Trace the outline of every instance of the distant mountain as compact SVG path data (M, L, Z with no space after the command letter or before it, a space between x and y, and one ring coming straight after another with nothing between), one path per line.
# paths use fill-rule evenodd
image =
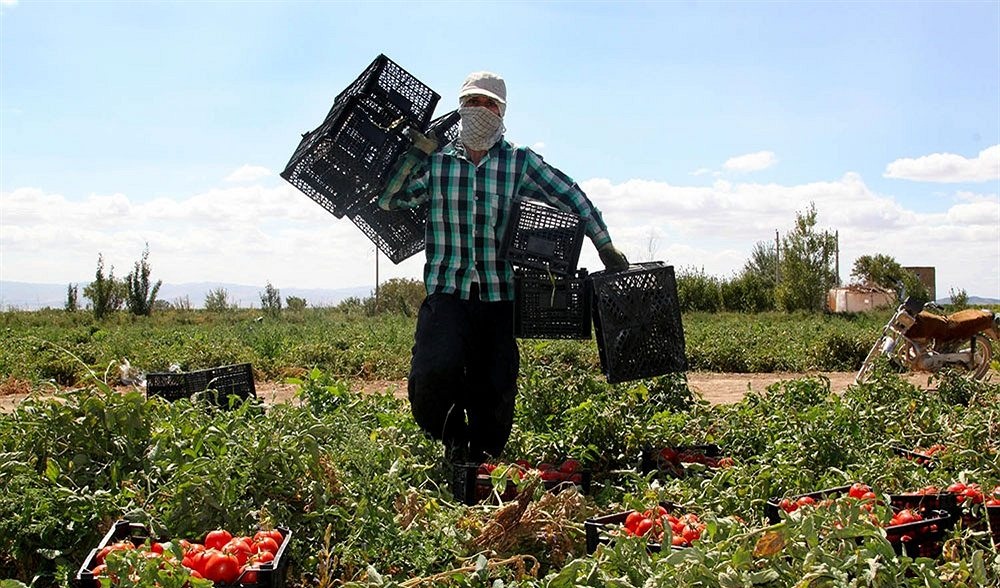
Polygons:
M162 284L156 299L173 303L180 299L187 299L193 308L202 308L208 292L221 288L226 290L231 303L246 308L260 305L260 294L265 287L229 283L199 282L200 283ZM67 294L67 284L48 284L5 281L0 281L0 310L16 309L23 310L35 310L46 307L55 308L64 308ZM330 289L286 288L278 287L283 300L290 296L302 297L310 307L334 306L343 300L350 297L364 298L372 295L374 286L358 286L357 287ZM81 306L88 302L82 294L87 283L78 283L78 296Z
M1000 305L1000 299L975 296L969 296L967 302L968 305L974 307L983 305L987 306L996 305ZM938 305L947 305L951 304L951 300L950 296L945 298L941 298L935 301Z

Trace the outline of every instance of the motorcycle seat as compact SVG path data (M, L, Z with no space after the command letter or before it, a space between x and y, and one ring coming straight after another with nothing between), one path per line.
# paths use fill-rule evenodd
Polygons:
M948 342L969 339L981 332L990 330L994 328L994 313L988 310L974 309L966 309L944 316L925 311L918 314L914 325L906 332L906 336L912 339L928 340L933 339L940 342Z

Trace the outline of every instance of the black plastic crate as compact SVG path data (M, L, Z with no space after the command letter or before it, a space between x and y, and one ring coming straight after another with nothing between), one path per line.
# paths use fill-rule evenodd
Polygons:
M529 199L520 199L513 209L502 247L502 256L513 265L547 271L568 276L573 274L576 270L586 228L583 218L575 214L562 211Z
M336 104L330 115L317 129L305 135L280 176L339 218L349 214L372 199L385 180L385 176L395 161L409 147L410 141L403 133L408 125L393 110L373 101L367 96L352 96L342 103Z
M172 401L210 390L217 392L212 398L225 407L229 396L234 395L245 400L256 396L252 364L244 363L182 373L151 373L146 375L147 396L157 396Z
M105 546L121 541L128 541L137 547L148 541L167 542L168 538L153 537L144 525L120 520L113 524L96 548L92 549L78 570L71 582L74 588L95 588L100 585L91 571L96 567L95 557ZM273 561L261 564L260 569L256 570L257 578L255 582L249 582L238 579L232 584L216 584L216 586L227 586L245 588L283 588L286 584L290 556L286 554L292 533L287 527L275 527L282 533L282 541ZM245 572L239 578L244 578Z
M399 116L406 118L417 128L422 129L426 126L441 96L384 55L380 54L352 83L335 98L335 103L328 118L333 115L336 105L356 96L370 97L389 107Z
M986 508L989 527L991 532L994 545L1000 551L1000 505L995 506L987 505Z
M643 473L657 471L679 478L684 477L687 472L687 466L691 464L699 464L711 470L721 467L720 461L726 457L719 446L714 444L701 444L699 445L679 445L644 449L641 454L640 469Z
M397 264L424 249L426 222L428 211L428 204L423 204L415 208L386 211L378 206L378 200L385 182L381 182L378 189L370 192L364 201L350 215L351 220L392 262ZM427 133L432 133L439 139L439 145L443 146L458 137L459 131L459 118L455 110L436 119L428 126Z
M534 270L517 269L515 275L515 336L519 338L540 339L591 339L591 290L586 269L577 270L575 277L566 277Z
M452 464L452 487L456 499L467 505L473 505L487 500L493 496L493 483L490 475L482 473L480 469L483 464L469 462ZM577 472L578 476L574 480L568 479L552 480L542 480L542 484L546 491L556 493L571 486L576 486L579 492L586 494L590 492L592 477L591 471L587 469L582 469ZM500 499L504 501L513 500L517 495L517 489L514 481L508 481L505 489L500 495Z
M609 383L615 383L687 371L683 328L673 267L659 262L647 262L631 266L622 272L596 272L591 276L593 293L593 319L602 369Z
M895 454L910 460L929 469L935 468L937 464L937 458L933 455L917 451L907 449L897 446L893 446L892 450Z

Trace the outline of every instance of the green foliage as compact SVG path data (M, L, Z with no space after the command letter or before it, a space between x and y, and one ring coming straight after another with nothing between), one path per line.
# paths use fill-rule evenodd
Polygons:
M287 296L286 299L286 306L289 311L296 312L300 312L306 308L307 304L306 300L304 298L293 296Z
M137 316L149 316L153 310L157 294L162 284L162 280L158 280L155 284L150 284L149 276L151 271L148 262L149 248L147 243L143 251L141 260L135 262L133 270L126 278L127 292L126 304L131 313Z
M721 309L723 301L719 280L715 277L706 274L703 268L688 267L680 270L676 276L678 303L682 312L696 311L707 312L715 312Z
M275 317L281 313L282 305L280 291L268 281L264 291L259 293L261 304L261 308L264 313L270 316Z
M393 278L380 285L377 303L374 307L374 311L378 313L388 312L393 313L400 313L407 317L415 317L426 294L426 290L422 281L404 278ZM363 304L369 304L368 299Z
M63 309L68 312L75 312L79 309L78 300L78 285L70 283L67 288L67 298Z
M900 295L900 285L908 296L925 300L929 297L927 289L914 273L903 268L893 257L883 254L863 255L855 260L851 273L852 277L859 280L863 283L897 291Z
M720 283L720 289L723 309L732 312L759 313L775 310L774 280L762 274L746 271Z
M114 269L112 265L106 277L104 273L103 255L99 254L94 281L84 287L84 296L91 300L93 312L95 319L100 320L121 308L124 302L127 288L125 284L114 277Z
M950 291L950 296L951 308L954 310L960 310L968 307L968 293L963 288L956 291L953 287Z
M833 264L836 248L836 239L834 234L828 231L817 232L816 227L818 214L813 202L806 211L797 213L794 229L782 238L782 254L780 262L780 280L776 289L776 300L779 307L788 312L800 310L811 311L819 311L824 308L826 292L840 281L833 271Z
M220 287L211 290L207 293L204 302L204 307L207 312L222 312L233 309L234 305L229 300L228 292L224 287Z
M160 535L195 538L220 525L245 534L260 524L278 524L293 529L291 585L401 586L418 584L541 586L790 586L836 578L840 585L930 586L987 586L1000 581L1000 558L984 534L961 525L947 532L949 557L917 558L896 555L884 534L856 504L839 504L827 509L805 509L771 524L763 514L768 499L863 481L885 494L963 479L990 488L1000 482L996 423L1000 421L1000 386L944 377L932 391L920 390L882 370L868 383L834 395L822 377L784 381L729 405L708 406L689 391L681 376L610 386L593 376L595 366L568 341L525 344L524 377L514 434L505 459L581 457L594 474L594 494L577 509L573 490L532 502L520 525L543 524L536 533L523 526L507 528L532 541L484 541L511 508L457 505L446 486L450 474L441 464L442 450L416 427L405 403L386 395L361 395L318 369L299 377L299 402L263 407L251 401L224 411L196 400L147 400L138 392L118 393L96 379L89 387L49 399L33 397L0 418L0 563L9 579L41 586L63 585L114 520L123 517L145 524ZM584 518L663 500L670 501L708 523L704 538L689 549L648 554L644 539L620 537L588 557L582 554ZM660 444L718 443L735 465L715 471L692 466L682 479L629 473L639 449ZM138 565L132 585L181 585L171 568L110 560L108 566ZM931 470L897 455L890 448L928 446L936 442L947 447ZM499 563L521 557L546 562L544 568L506 569ZM576 555L558 561L551 556L560 549ZM330 582L318 585L317 571Z

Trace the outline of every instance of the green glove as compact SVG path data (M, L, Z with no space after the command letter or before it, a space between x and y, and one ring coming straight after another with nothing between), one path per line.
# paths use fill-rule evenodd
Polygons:
M599 256L607 271L612 272L619 272L628 269L629 263L625 255L610 242L598 249Z

